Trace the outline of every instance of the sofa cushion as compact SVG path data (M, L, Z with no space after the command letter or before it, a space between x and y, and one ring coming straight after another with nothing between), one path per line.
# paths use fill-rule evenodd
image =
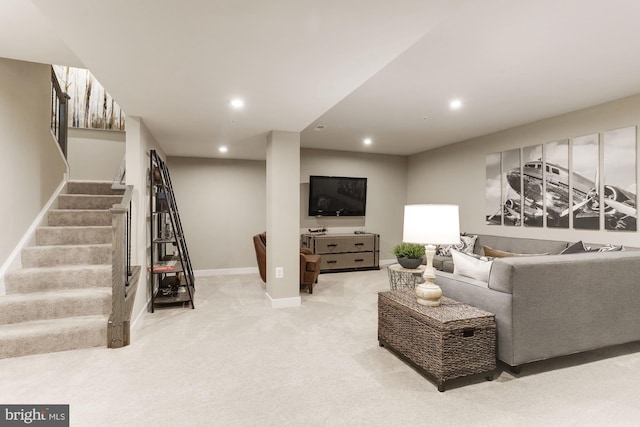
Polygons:
M447 256L435 255L433 261L433 266L436 270L441 271L445 271L451 273L453 272L453 262L451 256ZM426 264L426 260L422 264Z
M445 260L450 259L450 257L442 256L436 254L433 259L433 267L437 270L443 271L443 265ZM424 259L422 264L426 264L426 259Z
M566 241L543 240L524 238L516 238L499 236L485 235L479 234L476 243L474 252L483 256L482 247L487 246L493 248L497 248L503 251L524 254L538 254L543 253L558 254L568 246Z
M453 265L453 273L459 275L475 279L484 282L488 282L490 270L493 262L485 257L480 257L463 253L455 250L451 250Z
M483 252L485 256L495 258L517 257L526 256L530 256L549 255L549 253L534 254L530 253L514 253L500 250L492 248L487 246L483 246Z

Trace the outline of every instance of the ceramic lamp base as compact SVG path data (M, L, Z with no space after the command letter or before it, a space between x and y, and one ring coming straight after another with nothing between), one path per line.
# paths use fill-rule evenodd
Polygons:
M415 291L417 298L416 302L422 305L435 307L440 305L440 299L442 295L442 291L440 287L433 283L427 282L419 285L415 288Z
M433 267L433 258L435 254L435 245L425 245L425 252L427 260L427 264L423 276L425 282L419 285L414 289L417 297L417 303L427 306L439 306L442 293L441 288L434 283L435 277L435 271Z

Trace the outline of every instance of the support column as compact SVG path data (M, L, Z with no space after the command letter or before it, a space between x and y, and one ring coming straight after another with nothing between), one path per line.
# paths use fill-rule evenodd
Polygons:
M266 301L274 308L297 306L301 305L299 275L300 219L300 134L296 132L272 131L267 138L266 182L267 186L266 195L267 267Z

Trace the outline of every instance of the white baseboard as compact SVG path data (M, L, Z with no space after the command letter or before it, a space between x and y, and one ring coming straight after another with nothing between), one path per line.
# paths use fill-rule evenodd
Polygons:
M130 324L130 329L131 341L133 344L134 338L138 338L137 337L138 330L142 328L142 322L144 318L145 318L149 311L149 305L152 299L148 298L144 305L142 306L140 310L137 314L133 313L131 314L135 314L135 318ZM140 283L137 285L140 286Z
M275 308L282 308L297 307L301 305L301 297L281 298L273 299L266 291L264 294L265 301L270 307Z
M197 277L215 276L224 275L255 274L259 274L258 267L245 267L243 268L232 268L220 269L198 270L194 270L194 276Z
M6 293L4 278L7 272L22 268L21 257L21 253L24 248L30 246L35 246L35 232L37 228L46 224L46 215L49 210L56 207L57 199L58 195L63 191L67 182L67 174L64 178L45 205L41 210L14 249L4 263L0 268L0 295L5 295Z
M194 276L197 277L218 276L227 275L256 274L259 274L259 271L257 267L243 267L241 268L232 268L216 269L198 270L194 270ZM379 263L381 267L385 267L389 265L396 264L398 260L394 259L382 260L381 259Z

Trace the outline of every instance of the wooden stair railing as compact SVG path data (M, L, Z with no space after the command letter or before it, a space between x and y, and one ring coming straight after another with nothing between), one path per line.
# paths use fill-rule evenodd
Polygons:
M51 83L52 87L51 94L51 125L51 130L58 143L65 158L67 158L67 144L68 122L68 101L71 97L63 91L59 83L53 67L51 67Z
M133 186L127 184L121 204L114 204L110 210L112 219L112 308L108 324L107 344L109 348L119 348L130 344L130 324L135 297L140 275L140 266L131 267L131 202Z

